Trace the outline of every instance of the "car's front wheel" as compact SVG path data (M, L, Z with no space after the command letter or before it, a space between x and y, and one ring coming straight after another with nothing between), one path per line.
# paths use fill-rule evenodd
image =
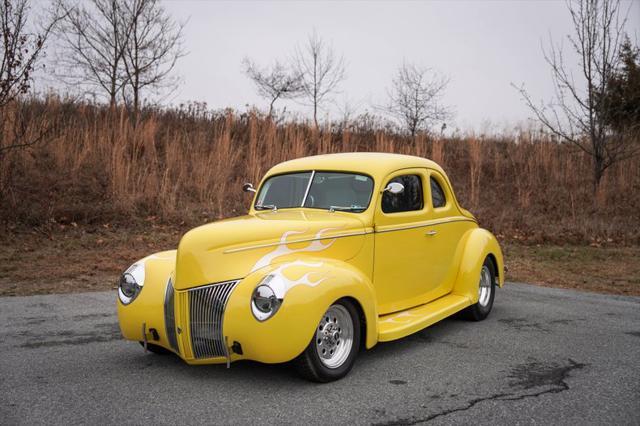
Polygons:
M494 264L488 256L484 262L480 274L478 288L478 302L475 304L467 308L464 312L466 317L471 320L478 321L485 319L489 314L493 306L495 295L495 286L496 276Z
M361 331L359 317L357 309L349 300L339 300L330 306L321 319L311 341L305 350L296 360L298 370L303 377L316 382L328 382L340 379L346 375L354 365L360 347Z

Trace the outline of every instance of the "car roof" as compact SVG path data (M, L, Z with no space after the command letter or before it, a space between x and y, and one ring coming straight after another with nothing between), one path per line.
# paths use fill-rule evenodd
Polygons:
M444 174L442 168L436 163L425 158L408 155L385 153L356 152L352 153L342 153L319 155L300 158L284 162L277 165L270 169L267 175L286 173L295 171L310 170L322 170L358 172L381 178L394 171L406 168L429 168L437 170Z

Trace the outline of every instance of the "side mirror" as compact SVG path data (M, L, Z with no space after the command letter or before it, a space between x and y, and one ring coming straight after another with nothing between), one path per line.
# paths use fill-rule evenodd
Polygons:
M387 187L383 190L383 194L384 192L388 192L394 195L400 194L404 192L404 186L400 183L396 182L392 182L387 185Z
M246 192L253 192L253 193L257 192L256 190L251 183L245 183L242 188L243 191Z

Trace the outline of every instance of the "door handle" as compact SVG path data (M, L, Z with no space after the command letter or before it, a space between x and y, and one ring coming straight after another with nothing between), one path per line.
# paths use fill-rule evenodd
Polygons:
M431 230L427 231L425 235L428 236L435 236L437 233L438 232L434 230Z

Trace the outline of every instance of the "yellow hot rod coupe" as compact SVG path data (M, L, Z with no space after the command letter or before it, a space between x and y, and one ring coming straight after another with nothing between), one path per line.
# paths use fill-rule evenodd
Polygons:
M118 316L123 337L140 343L155 353L173 352L190 364L227 363L243 359L271 363L294 361L304 378L324 382L338 379L349 373L360 349L407 336L458 312L475 321L484 319L492 308L496 287L504 284L503 255L493 234L479 227L473 215L459 206L445 172L436 163L420 157L378 153L352 153L315 156L284 162L269 170L256 191L250 183L242 189L255 195L248 215L203 225L184 234L176 250L160 252L136 262L122 274L118 284Z

